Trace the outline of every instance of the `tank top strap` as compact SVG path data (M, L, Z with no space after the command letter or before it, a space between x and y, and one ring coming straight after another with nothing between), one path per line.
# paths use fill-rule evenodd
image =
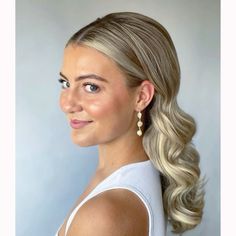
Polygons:
M149 235L151 235L153 224L153 216L152 209L148 200L141 191L137 187L137 186L126 184L124 180L123 182L121 177L130 169L136 168L136 166L142 166L151 165L151 164L150 160L146 161L134 163L131 163L127 165L121 167L115 171L98 184L83 200L72 212L69 217L66 224L65 232L65 236L67 236L66 235L71 224L74 218L80 207L92 198L103 192L114 189L126 189L132 192L137 195L137 196L144 204L148 212L149 220Z
M149 225L149 236L153 235L152 234L153 228L153 216L152 209L150 206L150 204L146 197L143 195L141 191L133 186L129 185L127 185L121 184L123 185L110 186L104 187L106 188L101 188L96 191L91 192L77 207L73 210L66 224L65 235L66 236L69 228L74 218L80 207L88 201L94 197L106 191L117 189L125 189L132 192L142 201L146 208L148 213Z

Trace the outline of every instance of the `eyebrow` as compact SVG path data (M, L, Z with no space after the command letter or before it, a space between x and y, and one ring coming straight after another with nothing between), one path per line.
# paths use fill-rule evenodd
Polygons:
M104 78L95 74L88 74L84 75L81 75L75 78L75 81L77 81L89 78L91 79L95 79L101 81L109 83L108 82L105 78ZM60 76L67 80L68 80L68 78L60 72L60 74L59 72Z

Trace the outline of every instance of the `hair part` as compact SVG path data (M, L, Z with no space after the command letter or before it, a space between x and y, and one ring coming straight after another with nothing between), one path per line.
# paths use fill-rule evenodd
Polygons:
M153 19L138 13L128 12L119 12L109 14L96 20L83 28L73 35L66 45L73 44L87 46L95 49L112 59L124 73L127 78L127 87L138 87L144 79L152 82L155 89L155 93L152 101L145 110L145 130L143 140L143 146L146 152L153 164L160 172L162 176L163 200L164 209L173 228L173 233L180 233L193 228L201 222L204 204L204 200L203 179L200 178L199 155L191 142L196 130L196 125L194 119L180 108L177 103L177 98L180 82L180 69L177 54L174 45L170 36L166 29L159 23Z

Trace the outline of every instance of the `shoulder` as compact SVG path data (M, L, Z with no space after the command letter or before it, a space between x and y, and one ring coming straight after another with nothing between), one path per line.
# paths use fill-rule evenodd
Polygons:
M148 214L146 209L144 205L141 201L135 194L128 190L122 189L115 189L106 191L96 196L88 201L80 208L75 217L68 232L67 236L71 236L75 235L80 236L84 235L88 236L92 235L101 236L111 236L109 235L118 236L118 235L141 236L148 235Z

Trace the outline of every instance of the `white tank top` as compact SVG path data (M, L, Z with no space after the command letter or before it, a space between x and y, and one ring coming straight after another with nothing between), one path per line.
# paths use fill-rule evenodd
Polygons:
M96 186L72 212L69 217L66 226L65 236L69 228L72 221L80 207L87 201L93 197L105 191L113 189L126 189L133 192L139 197L146 207L148 213L149 223L149 236L166 236L166 222L164 212L163 210L162 195L160 179L160 174L153 165L150 160L140 162L128 164L121 167L115 171ZM55 236L58 236L58 232L57 232Z

